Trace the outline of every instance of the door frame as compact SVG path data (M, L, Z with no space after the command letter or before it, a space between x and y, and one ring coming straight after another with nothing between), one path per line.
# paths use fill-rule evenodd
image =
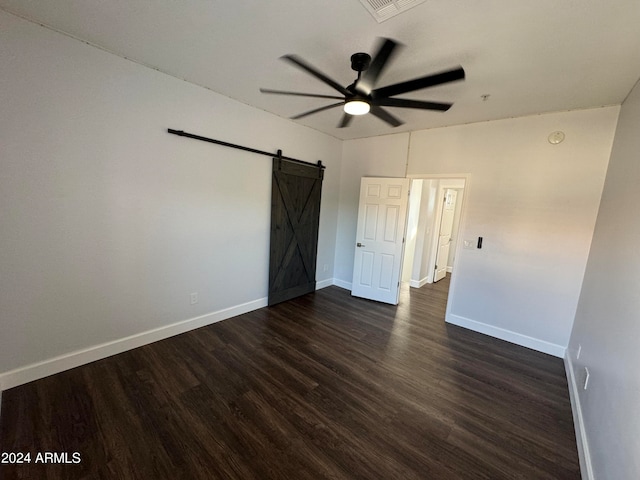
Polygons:
M416 180L435 180L460 179L464 180L464 193L461 206L458 233L455 243L455 252L456 264L459 265L464 262L464 256L460 255L462 249L464 244L462 233L466 230L467 222L467 208L470 196L472 183L470 173L442 174L415 173L406 175L411 181ZM454 268L451 274L451 278L445 314L445 319L449 317L451 304L456 291L457 281L457 272L460 268ZM430 258L429 269L432 269L435 264ZM438 222L441 214L440 212L435 220ZM433 280L433 273L431 270L430 275ZM432 248L432 254L434 253Z

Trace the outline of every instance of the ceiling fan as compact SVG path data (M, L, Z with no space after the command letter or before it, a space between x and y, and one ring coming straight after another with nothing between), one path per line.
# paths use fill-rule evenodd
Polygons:
M290 118L297 119L343 105L344 114L337 128L343 128L348 126L355 115L370 113L394 127L404 123L382 107L393 107L443 111L448 110L453 104L398 98L392 98L398 95L442 84L465 79L465 70L461 67L378 88L374 88L382 72L393 55L398 43L390 39L381 39L380 46L373 58L367 53L356 53L351 56L351 68L358 73L357 78L351 85L344 87L296 55L285 55L281 58L315 77L339 92L342 96L286 91L261 88L262 93L333 99L341 100L339 102L324 106L302 113Z

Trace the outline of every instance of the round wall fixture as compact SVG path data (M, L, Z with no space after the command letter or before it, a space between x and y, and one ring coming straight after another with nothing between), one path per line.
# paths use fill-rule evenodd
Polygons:
M560 131L554 131L556 132L552 132L548 137L548 140L550 144L556 145L560 143L565 139L565 135L564 132Z

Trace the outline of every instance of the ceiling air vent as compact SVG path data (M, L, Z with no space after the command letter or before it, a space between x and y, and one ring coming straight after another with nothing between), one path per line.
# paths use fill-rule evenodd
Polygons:
M378 23L380 23L413 7L425 2L427 0L359 0L362 4Z

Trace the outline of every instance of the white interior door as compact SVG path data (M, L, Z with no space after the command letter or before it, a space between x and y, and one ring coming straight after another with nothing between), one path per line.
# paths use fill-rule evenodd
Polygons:
M401 178L380 178L366 177L361 179L361 184L352 286L352 295L395 305L399 299L400 280L407 212L409 179Z
M455 208L457 195L457 191L450 189L446 189L443 203L438 242L436 258L436 264L434 278L434 283L445 277L451 243L451 237L455 212Z

